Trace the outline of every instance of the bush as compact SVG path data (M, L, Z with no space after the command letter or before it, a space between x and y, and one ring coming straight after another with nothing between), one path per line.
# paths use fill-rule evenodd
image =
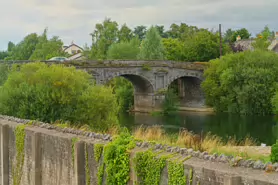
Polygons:
M271 157L270 155L271 159L271 160L273 163L278 162L278 139L276 143L276 144L273 145L271 149Z
M201 86L205 92L207 104L214 107L218 111L226 111L235 113L250 114L271 114L273 111L271 100L275 92L275 85L278 80L278 55L273 52L263 51L248 51L239 53L227 55L219 59L211 61L209 67L205 72L205 79Z
M0 113L21 118L30 119L37 119L44 122L53 122L59 120L67 121L73 124L88 124L93 128L99 130L106 130L110 126L117 123L118 106L116 96L112 94L112 89L110 88L99 86L93 86L90 80L90 75L80 70L77 70L73 67L66 67L62 65L48 65L44 63L29 63L18 66L13 66L7 80L0 90Z
M126 79L122 77L116 77L107 84L113 88L113 91L115 95L116 95L119 106L121 111L123 112L128 110L132 108L134 103L134 88L131 82Z
M166 92L165 98L163 102L163 114L166 115L171 115L177 112L178 111L179 103L179 99L177 95L174 90L175 89L170 88L167 93Z

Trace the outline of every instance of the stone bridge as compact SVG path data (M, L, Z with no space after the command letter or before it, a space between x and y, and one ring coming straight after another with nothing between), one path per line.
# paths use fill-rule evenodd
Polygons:
M84 70L93 76L97 84L105 84L116 77L124 77L132 83L134 87L134 107L135 111L152 111L160 108L165 96L164 94L170 86L174 84L178 86L179 96L181 100L181 107L188 107L199 108L204 106L204 99L203 94L200 88L200 85L203 79L203 71L206 66L204 63L179 62L165 61L68 61L63 63L66 65L74 65L76 68ZM49 63L59 63L56 61L42 61ZM24 62L30 62L29 60ZM16 61L11 63L17 63Z

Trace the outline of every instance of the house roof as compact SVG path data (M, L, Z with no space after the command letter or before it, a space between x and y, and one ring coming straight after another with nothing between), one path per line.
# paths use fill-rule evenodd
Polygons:
M71 45L67 46L62 46L64 47L64 51L72 46L75 46L79 48L83 51L83 50L84 49L79 46L73 43Z
M244 51L247 50L252 50L254 49L252 45L253 42L255 42L255 39L243 39L245 40L240 40L235 42L234 45L237 46L239 45L242 46L242 47ZM276 39L272 39L274 40L269 40L271 43L268 48L268 50L272 50L276 48L275 47L278 45L278 40Z

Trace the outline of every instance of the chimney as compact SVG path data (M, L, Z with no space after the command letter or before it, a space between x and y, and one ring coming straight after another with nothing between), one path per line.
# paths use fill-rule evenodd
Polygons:
M241 39L240 35L238 35L236 39L238 41L242 40Z

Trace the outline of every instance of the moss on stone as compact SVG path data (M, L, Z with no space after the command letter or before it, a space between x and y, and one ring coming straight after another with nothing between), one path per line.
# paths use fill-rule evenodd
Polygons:
M16 160L12 168L13 185L20 185L23 172L22 168L23 168L24 161L25 155L24 151L25 143L25 138L26 134L25 129L27 125L18 125L15 129L15 135L16 153Z

